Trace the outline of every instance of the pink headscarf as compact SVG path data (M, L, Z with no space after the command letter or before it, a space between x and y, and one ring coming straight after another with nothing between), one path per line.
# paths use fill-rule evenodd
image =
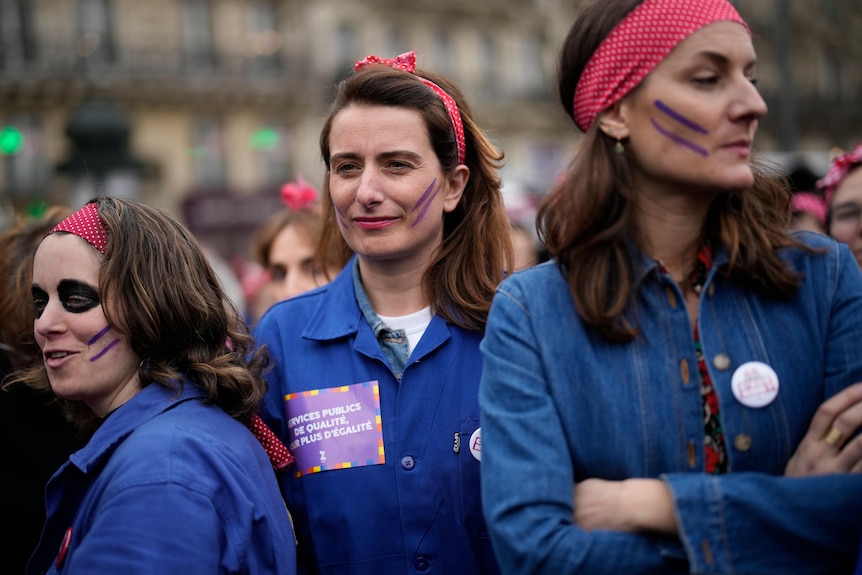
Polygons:
M823 199L818 195L808 192L797 192L791 198L791 209L795 212L804 212L813 215L822 225L826 225L826 205Z
M833 158L830 167L825 176L816 182L817 188L823 191L826 201L827 207L831 201L831 197L835 190L841 183L852 169L858 165L862 164L862 144L858 143L853 151L845 152Z

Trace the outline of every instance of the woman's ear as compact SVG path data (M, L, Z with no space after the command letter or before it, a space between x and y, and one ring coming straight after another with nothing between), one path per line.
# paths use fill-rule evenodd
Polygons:
M443 210L447 213L453 211L460 201L469 178L470 172L469 168L465 165L461 164L454 169L451 173L447 175L448 188L444 199Z
M626 139L629 135L629 128L623 108L622 100L621 99L600 113L599 119L599 128L604 134L613 139Z

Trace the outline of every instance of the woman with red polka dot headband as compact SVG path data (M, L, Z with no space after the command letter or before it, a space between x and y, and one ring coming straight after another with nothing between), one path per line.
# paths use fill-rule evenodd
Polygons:
M853 437L862 419L862 274L848 248L821 234L787 232L791 191L759 162L754 151L754 136L767 108L755 85L757 60L749 28L728 0L588 0L582 4L559 54L558 87L564 110L582 133L567 174L538 208L537 225L553 261L510 276L497 289L482 346L484 360L479 399L483 424L482 496L491 536L503 572L514 574L603 573L844 573L853 568L862 528L862 437Z

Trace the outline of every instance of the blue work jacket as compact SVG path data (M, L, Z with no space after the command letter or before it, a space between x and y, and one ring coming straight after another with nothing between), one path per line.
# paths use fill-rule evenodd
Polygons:
M250 431L219 408L202 404L200 389L187 383L181 393L150 383L106 419L84 448L72 454L47 485L47 519L39 544L28 565L28 573L90 574L258 574L289 575L296 572L295 542L290 521L266 452Z
M800 237L826 253L819 255L795 249L785 255L801 276L801 288L791 300L768 299L720 275L727 255L718 253L699 298L698 326L705 363L718 397L730 472L717 477L704 472L704 413L693 333L681 290L656 262L636 252L636 313L629 316L641 329L636 340L628 344L608 343L589 330L576 313L568 286L555 261L514 275L498 287L483 344L484 369L480 392L483 427L482 485L486 516L503 571L511 574L628 573L848 573L852 568L862 527L862 474L795 478L782 477L786 464L808 429L815 411L829 396L862 379L862 274L848 249L823 236L808 233ZM671 492L679 537L582 530L573 521L573 484L586 479L662 478ZM751 361L772 366L779 380L778 395L764 407L747 407L732 392L732 376L741 365Z
M290 441L283 398L289 393L378 381L385 463L344 469L332 469L296 477L290 470L282 474L281 487L296 525L300 571L306 573L370 575L407 574L469 575L498 572L481 510L479 464L466 443L479 427L478 388L481 370L480 333L465 331L435 315L408 360L400 384L394 375L369 324L360 310L352 281L352 262L329 285L274 305L260 321L254 334L259 344L265 344L274 358L274 369L269 373L270 391L263 417L287 445Z

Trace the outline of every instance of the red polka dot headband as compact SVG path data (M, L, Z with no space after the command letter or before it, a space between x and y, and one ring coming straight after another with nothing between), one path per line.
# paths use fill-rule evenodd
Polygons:
M575 123L584 132L588 131L598 114L622 98L641 82L680 42L699 29L716 21L735 21L748 28L733 6L726 0L645 0L624 18L601 43L588 62L576 87L573 106Z
M106 252L106 241L107 231L102 220L99 215L97 207L93 202L85 205L79 210L57 224L46 236L56 232L67 232L81 237L103 254Z
M427 79L417 75L417 78L434 91L442 101L451 120L456 138L456 142L459 164L464 164L466 156L466 149L463 125L460 113L454 99L435 83ZM415 53L410 51L391 59L381 58L375 55L371 55L355 63L355 71L359 71L369 65L377 64L399 69L410 73L415 74Z

